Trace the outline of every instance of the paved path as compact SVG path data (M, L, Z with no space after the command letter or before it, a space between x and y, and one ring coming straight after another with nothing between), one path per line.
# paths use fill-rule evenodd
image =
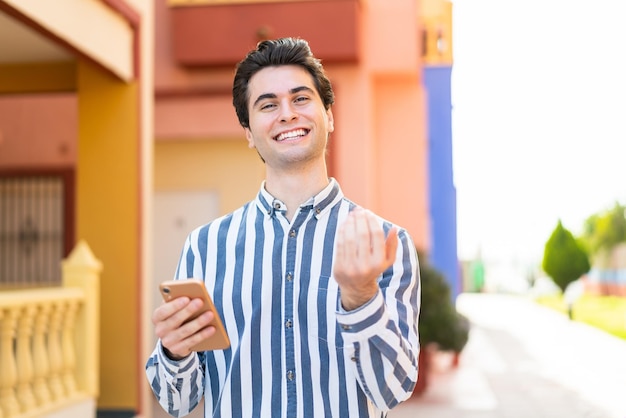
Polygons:
M389 418L626 418L626 342L586 325L571 321L564 316L520 296L489 294L464 294L458 297L458 310L470 318L472 326L468 343L461 356L460 367L450 368L449 356L439 355L429 385L425 393L404 403L389 413Z

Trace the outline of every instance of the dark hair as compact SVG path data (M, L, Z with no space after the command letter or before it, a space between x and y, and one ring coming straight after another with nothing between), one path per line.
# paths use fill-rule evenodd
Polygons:
M248 53L244 59L237 64L233 85L233 102L239 122L245 128L249 128L249 118L248 103L249 97L248 84L253 75L265 67L289 65L299 65L310 73L314 81L317 90L327 111L334 102L334 93L330 82L325 73L320 60L314 57L310 49L308 42L302 39L289 37L272 40L265 40L258 43L256 48Z

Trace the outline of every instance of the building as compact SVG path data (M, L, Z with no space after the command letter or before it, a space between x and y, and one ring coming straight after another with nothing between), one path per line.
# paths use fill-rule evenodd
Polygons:
M153 68L154 2L149 0L59 0L52 2L1 0L0 5L0 139L0 273L3 291L19 286L30 288L59 283L62 257L66 257L79 240L85 240L103 264L100 291L99 395L96 406L101 410L140 410L141 390L140 362L143 334L147 333L143 297L149 281L150 212L153 132L152 72ZM11 393L7 364L3 362L0 372L4 395ZM69 410L62 410L61 416L72 416ZM6 410L9 402L0 402Z
M331 175L339 180L348 197L408 229L419 248L430 254L434 264L448 272L456 271L455 205L450 162L449 98L437 101L449 92L451 11L445 0L294 0L290 1L216 0L57 0L53 6L34 1L0 0L0 185L19 180L21 190L36 190L41 179L56 178L58 218L51 222L57 242L43 270L50 271L59 257L65 257L79 240L86 240L101 264L100 389L97 406L103 417L160 416L159 406L154 404L143 374L144 363L155 342L149 314L160 301L157 284L171 277L187 231L239 206L256 194L263 175L263 164L247 144L232 107L230 93L234 64L261 39L283 36L301 36L309 41L314 53L322 59L336 91L335 128L328 155ZM6 218L7 211L0 209L0 228L17 227L16 238L4 248L30 246L43 252L42 219L15 208L16 218ZM20 287L20 269L3 270L0 263L0 282ZM40 205L49 204L41 197L30 199ZM436 50L424 44L435 39Z

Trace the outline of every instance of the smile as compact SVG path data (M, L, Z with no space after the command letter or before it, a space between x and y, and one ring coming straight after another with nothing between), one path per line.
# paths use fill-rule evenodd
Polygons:
M277 141L292 140L297 139L308 134L309 130L305 129L297 129L292 131L286 132L280 134L273 138Z

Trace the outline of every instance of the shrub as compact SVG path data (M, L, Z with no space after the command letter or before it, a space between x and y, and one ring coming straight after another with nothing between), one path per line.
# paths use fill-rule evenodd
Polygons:
M420 262L421 296L421 308L418 328L422 347L434 342L442 351L450 351L461 352L468 340L470 324L467 318L457 312L452 300L450 287L442 273L427 262L425 258L421 255Z

